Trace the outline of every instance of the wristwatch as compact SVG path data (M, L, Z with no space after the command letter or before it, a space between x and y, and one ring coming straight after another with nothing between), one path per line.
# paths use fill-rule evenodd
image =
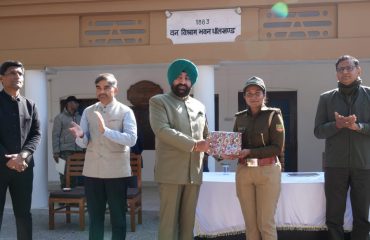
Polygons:
M361 131L364 127L365 126L361 123L358 123L359 128L358 131Z
M22 151L20 154L21 158L25 161L27 162L27 158L29 157L30 153L26 151Z

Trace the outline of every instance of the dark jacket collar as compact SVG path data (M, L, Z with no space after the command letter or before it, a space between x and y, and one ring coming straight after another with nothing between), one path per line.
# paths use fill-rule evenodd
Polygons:
M3 97L9 101L19 101L21 100L21 96L20 94L16 97L14 97L10 95L6 92L5 91L3 88L0 93Z

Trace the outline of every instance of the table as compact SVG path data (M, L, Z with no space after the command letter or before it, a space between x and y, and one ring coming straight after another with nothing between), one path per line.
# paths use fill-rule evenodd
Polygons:
M282 187L275 217L278 230L293 230L314 231L325 230L325 205L324 182L324 172L306 173L300 172L298 173L282 173ZM203 175L203 184L201 185L196 214L194 233L195 236L218 236L230 233L240 233L245 231L244 222L238 199L237 200L235 185L235 173L232 172L225 174L221 172L205 172ZM348 196L345 217L344 229L349 232L352 228L352 212Z

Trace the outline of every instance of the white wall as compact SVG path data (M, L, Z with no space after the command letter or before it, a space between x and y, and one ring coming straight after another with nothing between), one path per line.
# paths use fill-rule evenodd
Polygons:
M335 59L329 61L309 62L273 62L223 63L216 67L215 74L215 90L219 95L219 130L232 130L234 122L234 115L237 111L238 91L241 91L246 80L253 75L261 76L265 81L268 91L275 91L288 90L297 91L298 125L298 171L321 171L321 155L324 150L324 141L316 139L313 134L314 121L318 99L320 94L337 86L334 65ZM58 177L55 171L51 150L51 138L52 120L59 112L59 100L73 94L79 98L88 97L95 97L94 79L99 73L108 72L114 73L119 81L120 92L117 98L122 102L129 105L126 92L131 85L140 80L150 80L160 85L165 92L170 91L166 78L167 65L151 65L149 66L101 67L97 69L57 69L54 74L49 74L50 84L50 93L49 100L50 104L49 145L49 181L58 181ZM153 181L154 151L144 151L143 156L144 162L143 181ZM364 85L369 85L370 60L360 60L363 71Z

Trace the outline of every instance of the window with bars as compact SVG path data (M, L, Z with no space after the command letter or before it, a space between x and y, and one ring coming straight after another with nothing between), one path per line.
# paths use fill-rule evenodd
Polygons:
M283 18L277 16L269 9L260 9L259 16L259 40L276 40L299 39L337 38L337 7L333 5L330 6L302 7L289 7L289 12L287 17Z
M148 14L125 14L123 15L105 15L83 16L80 19L80 45L85 47L90 46L109 46L132 45L147 45L149 42L149 18Z

